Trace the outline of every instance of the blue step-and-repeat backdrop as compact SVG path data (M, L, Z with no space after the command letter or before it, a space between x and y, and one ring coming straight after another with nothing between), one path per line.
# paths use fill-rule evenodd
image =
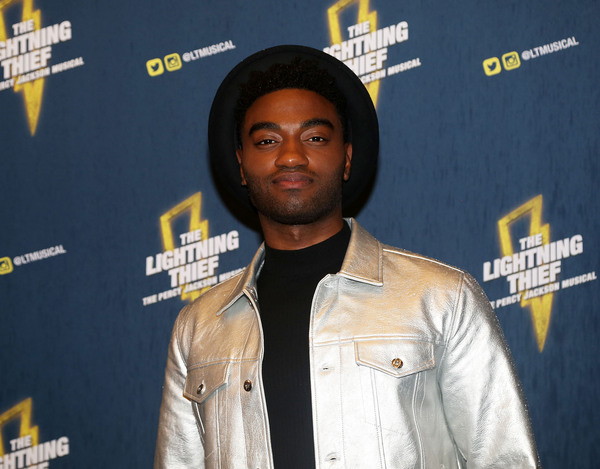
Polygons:
M376 105L380 121L381 149L376 183L356 219L382 241L465 268L479 280L492 302L513 352L529 406L543 466L549 468L591 468L599 466L600 326L600 209L598 194L600 139L600 3L595 0L560 1L306 0L289 2L220 0L64 2L46 0L0 0L0 468L146 468L152 464L166 353L173 321L182 306L247 264L261 239L252 225L228 212L214 185L207 161L207 118L214 93L227 72L250 53L276 44L297 43L328 51L348 64L362 79ZM174 249L194 243L187 257Z

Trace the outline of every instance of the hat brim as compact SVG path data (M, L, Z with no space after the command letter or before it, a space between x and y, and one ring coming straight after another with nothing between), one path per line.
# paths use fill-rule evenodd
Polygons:
M282 45L260 51L250 56L236 66L225 78L217 91L210 110L208 129L209 154L213 173L221 187L242 210L246 211L251 205L246 188L241 185L241 178L236 155L236 137L235 108L239 97L241 85L247 82L252 71L265 71L272 65L278 63L290 63L297 57L316 61L319 67L327 71L335 78L337 86L346 98L347 104L346 110L349 139L353 147L353 153L350 177L343 186L343 205L345 209L353 205L371 184L375 174L379 145L379 136L377 115L371 98L364 85L351 69L334 57L319 50L299 45Z

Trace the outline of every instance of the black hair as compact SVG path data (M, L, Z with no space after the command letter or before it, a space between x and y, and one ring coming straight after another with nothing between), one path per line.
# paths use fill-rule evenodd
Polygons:
M344 141L348 141L346 115L346 98L335 83L335 78L327 71L318 67L318 63L313 60L304 60L297 57L290 63L276 63L272 65L265 71L251 71L247 82L240 86L240 94L234 110L236 129L237 146L241 148L241 129L247 111L257 99L269 93L284 89L302 89L312 91L322 96L333 104L342 124Z

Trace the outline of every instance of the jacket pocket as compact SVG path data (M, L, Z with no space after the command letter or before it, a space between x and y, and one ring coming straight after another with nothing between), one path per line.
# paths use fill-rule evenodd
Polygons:
M434 346L430 342L412 339L398 338L375 338L373 339L358 339L354 341L356 363L360 366L366 366L394 377L399 378L435 367Z
M199 404L203 403L206 399L210 397L215 391L228 382L230 366L231 362L223 362L201 366L188 370L184 390L184 395L191 400Z
M204 365L188 370L184 388L184 396L191 400L193 410L198 426L205 453L205 463L209 466L211 461L218 459L220 444L219 429L227 429L227 400L223 397L226 393L221 392L228 382L230 373L231 361Z
M415 422L423 406L428 388L435 384L435 377L428 371L435 368L434 343L415 339L394 337L386 338L373 338L357 339L354 343L354 352L361 389L365 423L379 427L378 434L383 435L384 441L396 441L414 447L419 444L415 428ZM385 435L395 435L394 440L389 440Z

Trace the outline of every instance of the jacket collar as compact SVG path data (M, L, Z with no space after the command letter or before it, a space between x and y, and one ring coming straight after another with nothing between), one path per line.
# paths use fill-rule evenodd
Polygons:
M351 229L351 235L348 247L339 275L360 282L378 286L383 286L383 266L382 257L383 251L381 243L371 235L353 218L346 219ZM256 305L257 299L256 281L264 262L264 242L259 248L249 265L239 277L237 282L225 300L224 305L216 314L219 315L231 306L241 295L246 295L251 302Z
M378 241L359 224L353 218L345 219L349 224L352 231L348 248L339 274L348 278L361 282L377 286L383 286L383 249L381 243Z

